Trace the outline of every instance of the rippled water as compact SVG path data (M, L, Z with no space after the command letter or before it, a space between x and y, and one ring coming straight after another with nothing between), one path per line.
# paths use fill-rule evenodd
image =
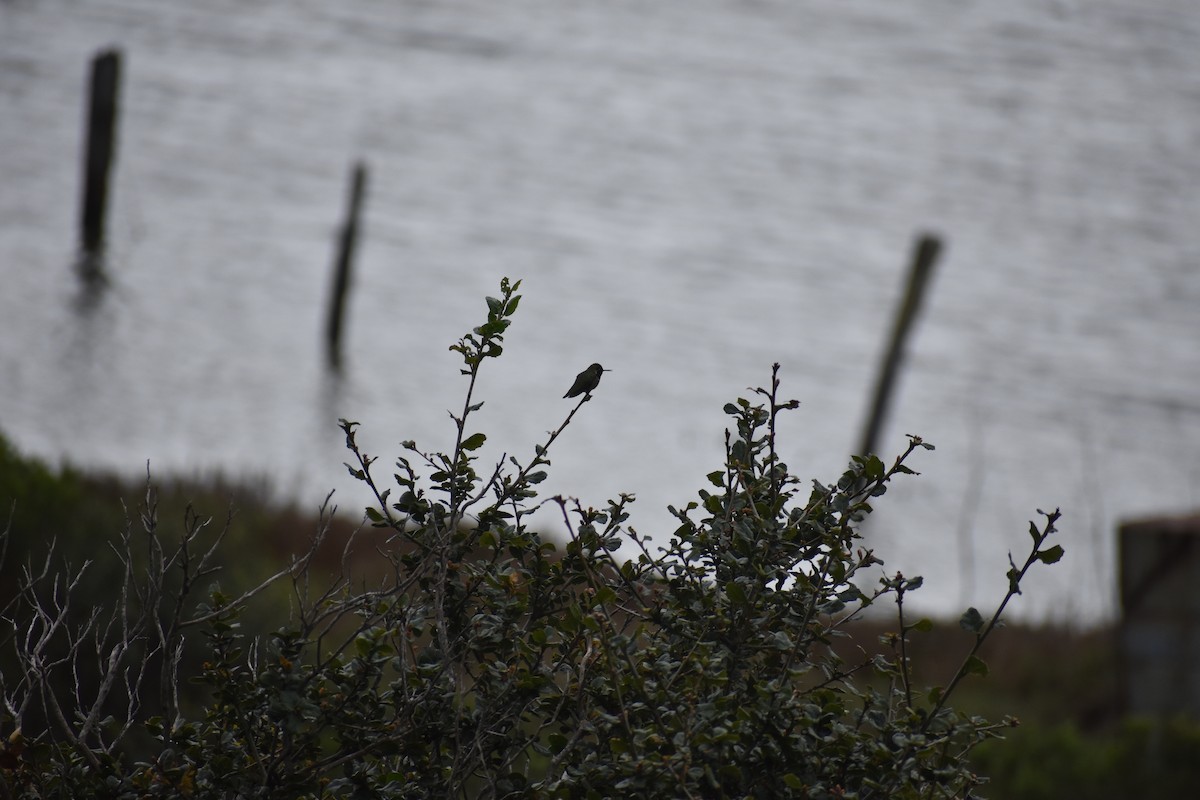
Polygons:
M557 446L548 488L598 505L621 490L639 494L634 526L663 538L671 526L664 505L685 503L721 459L722 404L768 379L771 362L782 362L785 393L804 402L785 428L787 461L799 474L831 480L856 440L915 235L940 231L948 244L911 344L882 450L897 453L909 431L939 445L914 465L925 474L882 497L871 535L889 567L926 574L925 607L946 612L999 597L1008 549L1022 550L1034 508L1062 505L1065 562L1036 576L1017 611L1060 619L1097 619L1115 612L1114 526L1121 519L1200 506L1200 159L1200 12L1190 0L977 3L880 0L850 4L716 0L673 4L517 2L289 2L170 4L131 0L0 2L0 427L26 452L137 474L141 469L269 473L281 495L314 507L330 487L351 510L365 500L344 474L337 416L361 420L364 441L387 462L402 438L448 448L462 385L449 344L480 321L502 275L525 278L523 303L501 362L481 380L486 457L524 456L569 410L561 395L577 372L593 360L615 369ZM120 142L110 225L109 290L89 297L73 274L83 87L91 53L112 44L126 52ZM319 340L349 168L360 157L372 169L341 382L325 374Z

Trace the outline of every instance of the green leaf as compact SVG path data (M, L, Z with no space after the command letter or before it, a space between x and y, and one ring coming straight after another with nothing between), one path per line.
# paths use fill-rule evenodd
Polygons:
M725 584L725 590L730 599L740 605L745 604L747 599L742 586L735 581L730 581Z
M1036 557L1045 564L1052 564L1057 562L1064 556L1064 549L1059 545L1055 545L1050 548L1037 552Z
M477 449L483 445L486 440L486 436L483 432L474 434L463 441L461 446L463 450L472 451Z
M986 677L990 671L985 662L977 656L973 655L969 657L964 665L964 670L965 674L975 674Z
M488 296L486 300L490 314L494 314L498 315L502 312L504 305L500 299Z
M910 627L918 632L927 633L933 630L933 622L928 618L923 618Z
M876 480L884 476L885 467L882 461L876 455L871 455L866 461L864 465L864 473L867 478L872 480Z
M505 316L509 316L515 313L521 299L520 295L512 297L509 301L507 306L504 311Z
M710 483L719 488L723 486L725 474L723 471L718 470L710 473L706 476Z
M971 607L960 618L959 623L962 628L972 633L978 634L982 628L984 623L982 617L976 608Z

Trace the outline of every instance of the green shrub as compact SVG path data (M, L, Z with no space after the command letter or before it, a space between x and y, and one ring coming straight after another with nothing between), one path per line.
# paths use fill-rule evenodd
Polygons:
M1194 721L1178 719L1165 722L1131 718L1111 732L1086 735L1070 723L1055 726L1023 725L1000 742L987 742L972 755L972 763L992 777L988 795L995 800L1122 800L1133 797L1185 797L1193 795L1200 782L1200 726Z
M119 529L124 516L121 511L101 502L87 489L85 476L69 466L55 471L39 461L22 457L4 436L0 434L0 525L8 531L5 539L11 554L44 553L47 546L53 543L62 552L79 552L102 536L106 538ZM19 580L19 565L25 558L0 559L0 586L8 595ZM95 582L97 588L104 584L100 581Z
M633 496L623 495L599 510L561 496L534 503L553 445L592 396L587 393L525 461L512 457L482 469L477 454L487 437L473 427L475 381L486 359L497 357L520 297L506 279L499 298L487 298L488 320L451 347L462 359L468 386L447 453L405 442L387 487L356 440L357 422L342 421L355 475L375 492L359 542L376 534L382 577L364 580L347 557L339 574L324 582L311 566L328 528L322 525L307 552L242 594L204 591L213 565L196 528L169 544L159 533L155 514L142 514L142 531L127 529L116 550L122 584L85 624L63 623L73 575L33 574L7 608L8 643L20 656L16 673L3 675L5 701L0 775L28 796L193 797L966 797L980 781L966 759L973 748L1011 724L958 715L949 704L956 687L969 675L987 673L978 652L1033 563L1057 561L1063 550L1046 544L1059 512L1032 526L1030 555L1009 571L1009 592L989 618L970 608L960 622L970 635L961 665L942 689L914 686L906 645L931 623L904 617L904 600L922 581L895 573L867 591L858 586L882 560L862 545L858 527L916 450L933 448L916 437L890 467L873 455L857 457L834 483L803 485L781 459L776 434L778 416L798 405L778 398L778 364L768 387L730 404L725 461L695 502L673 511L679 526L658 552L626 525ZM886 655L843 659L848 624L863 608L894 601L898 619ZM251 637L239 626L243 613L273 581L290 588L292 617L267 636ZM559 510L571 534L561 550L529 526L529 516L542 505ZM45 690L55 676L83 664L90 673L89 689L62 696ZM187 680L206 689L204 706L193 712L178 697ZM182 645L204 642L205 658L191 675ZM641 552L629 561L615 555L623 543ZM150 685L159 694L150 715L143 694ZM46 724L28 725L39 710Z

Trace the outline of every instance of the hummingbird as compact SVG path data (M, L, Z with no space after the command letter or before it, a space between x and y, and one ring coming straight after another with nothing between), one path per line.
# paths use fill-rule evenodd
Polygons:
M578 374L570 389L564 396L564 398L576 397L582 394L588 394L596 388L603 373L607 371L613 371L604 369L599 363L593 363L586 369Z

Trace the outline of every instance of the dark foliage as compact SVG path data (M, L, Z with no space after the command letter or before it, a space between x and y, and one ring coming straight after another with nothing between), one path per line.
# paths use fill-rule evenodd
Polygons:
M243 591L224 593L211 582L222 540L194 516L175 540L160 534L152 499L110 550L120 576L102 604L73 615L81 567L59 567L50 559L28 565L4 604L0 643L16 658L4 661L1 774L8 795L37 797L853 797L868 798L967 797L981 781L968 766L969 751L1011 724L956 714L949 701L961 680L988 670L978 653L1032 564L1057 561L1063 550L1047 544L1059 512L1032 526L1029 556L1009 570L1009 592L989 618L971 608L962 618L968 641L960 666L943 689L914 686L907 642L931 623L904 617L904 601L922 580L897 574L879 579L881 559L862 545L858 527L916 451L933 448L915 436L890 467L873 455L857 457L833 484L802 484L779 457L776 420L798 403L780 400L777 364L768 387L727 405L726 458L696 502L673 511L679 526L659 551L626 525L633 496L623 495L599 511L559 496L534 503L553 445L591 396L586 394L526 461L507 456L481 473L478 452L487 439L471 425L480 366L501 354L504 334L519 303L518 283L503 282L484 323L454 345L469 384L447 453L405 442L387 489L356 439L357 422L343 421L353 474L375 492L361 536L385 534L377 559L387 566L369 582L354 572L351 539L339 574L325 581L312 566L329 527L321 526L307 551ZM846 648L847 626L863 608L894 602L897 622L884 650ZM243 616L273 584L289 590L291 617L266 636L250 636L240 627ZM571 534L561 551L528 525L538 507L558 508ZM187 686L200 689L198 705L186 701ZM618 547L632 545L635 558L617 558Z

